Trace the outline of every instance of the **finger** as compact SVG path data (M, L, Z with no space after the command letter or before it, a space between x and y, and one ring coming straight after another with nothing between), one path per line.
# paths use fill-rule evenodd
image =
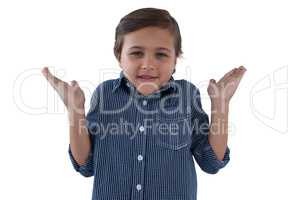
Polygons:
M248 70L243 66L241 66L237 69L245 71Z
M52 74L47 67L44 67L42 71L43 74L51 85L55 88L57 88L58 85L63 85L68 83L65 82L53 75Z
M76 80L72 80L71 82L71 86L76 87L74 86L78 86L78 84Z
M210 79L210 84L214 84L215 86L216 82L215 79Z
M242 78L246 71L246 67L245 69L242 65L241 67L239 67L235 73L230 77L228 78L227 83L227 84L231 84L236 85L237 88Z
M209 94L212 98L217 97L219 95L218 90L218 86L216 81L214 80L216 79L210 79L208 88L207 90Z
M226 78L224 81L226 83L234 81L239 81L242 77L246 71L246 68L242 66L238 67L240 68L235 68L234 72L229 76L227 77Z
M44 67L42 70L42 73L46 78L49 72L48 67Z
M240 66L237 70L235 74L235 77L240 80L242 78L246 71L246 68L244 66Z
M228 80L228 77L232 76L235 72L237 68L235 68L231 70L224 75L218 82L219 83L220 83L226 80L227 78Z
M225 79L234 73L237 69L238 68L234 68L228 72L223 76Z
M216 92L218 89L218 85L215 79L210 79L209 84L208 88L209 87L210 87Z

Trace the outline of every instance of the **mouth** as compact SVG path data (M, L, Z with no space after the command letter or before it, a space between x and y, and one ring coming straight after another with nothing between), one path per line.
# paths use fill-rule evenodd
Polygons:
M138 75L137 78L138 80L143 81L152 81L158 78L157 76L145 75Z

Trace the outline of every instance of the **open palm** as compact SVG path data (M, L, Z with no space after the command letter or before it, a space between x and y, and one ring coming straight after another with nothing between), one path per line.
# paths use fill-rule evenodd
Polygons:
M68 111L84 112L84 108L85 98L84 93L78 84L75 80L71 81L71 84L68 83L58 78L51 74L47 67L42 68L42 74L44 75L47 80L56 91L59 95L66 107Z
M207 90L211 100L214 101L222 101L229 102L231 98L234 94L243 76L246 71L246 68L242 66L238 67L240 68L235 68L230 71L227 73L217 82L213 79L211 79Z

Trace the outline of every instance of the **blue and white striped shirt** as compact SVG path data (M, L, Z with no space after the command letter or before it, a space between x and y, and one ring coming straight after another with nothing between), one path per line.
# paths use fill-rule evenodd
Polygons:
M223 161L218 160L208 140L209 124L209 118L202 108L199 89L187 80L175 80L172 76L168 83L152 94L147 96L140 94L132 84L124 75L122 70L119 78L107 80L102 83L94 90L91 100L90 108L86 117L87 126L92 146L89 156L85 164L80 166L74 159L69 145L69 156L75 170L85 177L94 176L92 200L197 200L197 179L193 157L202 170L211 174L215 174L229 162L229 148L227 147Z

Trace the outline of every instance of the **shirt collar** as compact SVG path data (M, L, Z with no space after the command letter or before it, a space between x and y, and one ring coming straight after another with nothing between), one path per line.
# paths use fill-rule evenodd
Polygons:
M119 78L115 79L113 84L113 88L112 92L115 92L119 87L124 86L131 88L133 88L134 87L129 80L125 77L124 72L123 70L122 70L119 75ZM161 87L159 91L155 92L155 94L158 93L169 90L173 92L175 92L177 89L175 81L172 75L170 78L170 79L167 84Z

